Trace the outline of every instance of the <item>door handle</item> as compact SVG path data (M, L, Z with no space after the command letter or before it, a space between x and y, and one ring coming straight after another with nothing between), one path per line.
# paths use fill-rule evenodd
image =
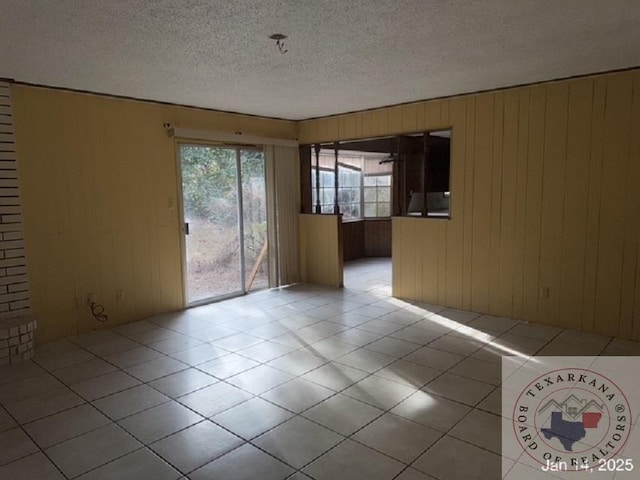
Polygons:
M189 223L187 222L185 222L184 225L184 231L185 235L189 235L190 233L189 227Z

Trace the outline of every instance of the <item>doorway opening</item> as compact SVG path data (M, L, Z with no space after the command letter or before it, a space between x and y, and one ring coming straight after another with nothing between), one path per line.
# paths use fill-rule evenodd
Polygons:
M392 244L392 216L406 216L445 220L450 220L451 128L368 139L300 145L302 210L306 213L342 215L342 252L344 264L344 286L373 283L371 284L390 291Z

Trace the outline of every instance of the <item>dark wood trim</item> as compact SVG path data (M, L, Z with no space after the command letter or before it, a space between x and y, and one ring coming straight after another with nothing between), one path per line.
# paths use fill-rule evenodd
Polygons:
M315 214L321 214L320 190L320 170L319 163L320 145L315 143L314 148L316 164L316 186L315 184L316 192L316 197Z
M407 164L406 166L407 159L401 157L401 153L400 136L396 136L396 161L399 165L400 174L399 191L399 214L403 215L407 212L406 197L406 186L407 180L406 176L407 172Z
M334 147L334 214L338 215L340 214L339 201L338 194L339 196L339 142L334 142L333 149Z
M407 171L407 163L409 160L409 154L412 150L411 143L407 140L411 137L400 135L396 137L397 141L396 150L396 162L399 166L399 215L406 215L408 210Z
M428 174L429 176L430 161L431 157L430 153L431 143L430 141L431 137L428 131L423 134L423 158L422 181L422 216L427 218L428 214L428 210L427 197L429 181Z
M339 142L340 151L346 152L351 151L372 153L387 154L395 152L397 147L397 138L402 136L406 148L411 151L422 151L422 131L415 135L408 135L404 134L400 135L386 137L380 137L355 141L344 142L344 141ZM325 149L333 149L333 142L326 142L321 144L321 147Z
M302 145L299 147L300 169L300 181L301 203L301 213L312 213L312 195L311 172L311 147L308 145Z
M401 193L402 189L401 180L401 173L400 159L397 159L392 166L392 196L391 215L400 216L401 204Z

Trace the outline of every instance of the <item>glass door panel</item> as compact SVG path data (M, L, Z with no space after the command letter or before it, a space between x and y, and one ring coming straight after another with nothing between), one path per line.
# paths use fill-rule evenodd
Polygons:
M183 210L185 226L185 249L187 304L193 304L215 298L244 292L243 277L240 207L238 191L238 150L231 148L180 144L179 149L182 178Z
M243 234L245 269L245 290L249 291L268 287L268 261L266 192L264 156L263 152L259 150L241 149L240 154L242 185Z

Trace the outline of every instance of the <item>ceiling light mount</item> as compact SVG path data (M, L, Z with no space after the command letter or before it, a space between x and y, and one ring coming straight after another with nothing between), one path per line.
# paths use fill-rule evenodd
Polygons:
M288 50L285 45L284 40L288 37L285 35L280 33L271 34L269 38L276 41L276 45L278 48L281 54L284 54L288 52Z

